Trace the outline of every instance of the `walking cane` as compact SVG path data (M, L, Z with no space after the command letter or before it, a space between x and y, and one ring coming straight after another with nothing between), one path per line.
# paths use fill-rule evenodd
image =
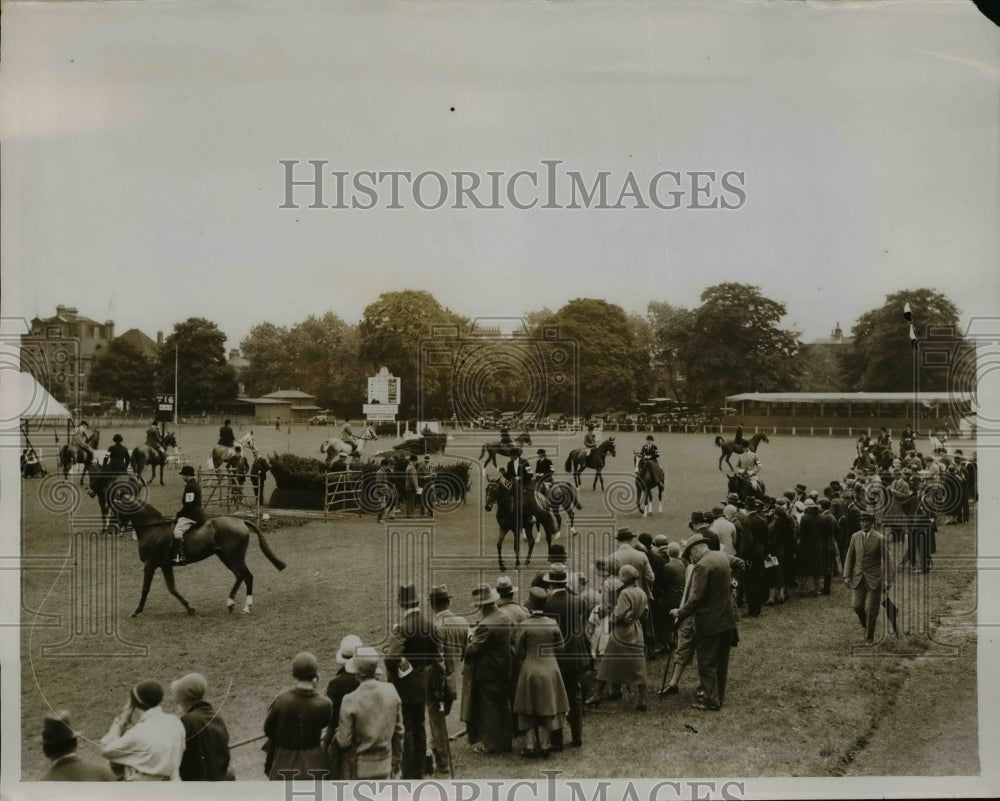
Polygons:
M677 645L677 632L675 627L670 640L669 651L661 683L661 688L658 694L661 700L666 696L664 695L668 677L669 676L675 661L675 656Z

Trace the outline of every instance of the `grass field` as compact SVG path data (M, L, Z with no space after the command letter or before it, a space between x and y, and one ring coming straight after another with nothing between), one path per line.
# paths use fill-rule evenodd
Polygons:
M482 511L481 480L476 473L467 503L436 518L431 540L405 536L423 522L399 520L391 532L368 517L342 515L328 522L274 518L263 525L272 548L290 565L279 574L251 541L248 562L257 579L252 615L225 612L231 576L217 560L179 569L178 589L198 611L189 618L157 576L143 616L128 618L138 598L142 576L135 541L91 536L97 504L83 494L72 524L67 510L73 491L54 479L23 481L22 771L28 781L46 769L38 738L41 716L51 707L68 707L89 741L99 740L134 682L150 676L166 683L194 669L205 674L234 742L258 736L269 701L291 683L290 660L298 650L312 650L320 658L322 687L333 675L333 656L343 635L354 632L375 645L384 639L394 611L395 586L401 576L415 577L424 592L431 581L451 587L456 610L474 619L467 600L475 583L496 580L495 520ZM901 575L896 591L910 633L855 652L860 632L842 582L835 582L831 597L797 599L740 623L741 643L732 656L726 708L708 715L689 708L697 679L693 666L684 676L681 695L657 700L664 662L650 662L651 710L640 716L626 700L586 715L583 749L567 751L541 765L513 757L482 757L461 739L452 744L457 778L520 778L553 768L578 777L729 776L969 775L978 774L976 629L938 626L937 618L975 609L975 572L934 570L928 582ZM631 456L644 434L616 434L618 455L605 470L606 493L591 491L592 472L585 472L576 537L563 533L574 563L583 569L612 545L609 537L617 524L682 540L692 511L708 509L726 494L712 435L657 434L668 478L663 514L644 519L630 508ZM854 449L851 439L773 437L759 450L769 491L776 494L800 481L819 489L849 466ZM259 450L316 455L320 441L336 432L321 428L283 432L254 430ZM941 527L938 556L975 554L974 525ZM185 427L178 434L180 447L196 464L208 458L217 428ZM264 779L258 742L232 751L239 780ZM150 501L167 515L177 511L182 483L174 468L163 487L152 485ZM580 439L538 434L530 451L545 446L560 469L567 449ZM452 441L445 459L478 457L481 439ZM527 570L511 574L523 589L546 560L544 542ZM123 429L127 446L139 444L141 431ZM507 567L514 565L510 539L504 544ZM80 751L94 757L97 749L90 741ZM461 728L455 709L451 729ZM105 429L102 444L116 431Z

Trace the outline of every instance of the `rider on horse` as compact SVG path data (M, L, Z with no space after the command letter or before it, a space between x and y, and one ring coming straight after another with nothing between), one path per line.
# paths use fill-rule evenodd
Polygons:
M106 472L120 474L126 474L130 459L130 454L128 448L123 445L123 438L121 434L115 434L113 438L113 444L108 450L108 454L104 461L103 466Z
M72 443L86 453L88 463L92 461L94 454L93 449L89 443L91 436L88 422L82 419L74 431L72 437Z
M165 454L161 442L161 437L160 432L157 427L157 423L154 419L146 431L146 444L153 450L157 457L157 461L163 461Z
M734 437L734 441L736 444L741 445L745 448L749 448L749 443L743 436L743 431L742 424L738 424L735 433Z
M515 447L513 450L505 472L507 480L514 482L523 479L525 484L532 479L532 472L530 463L522 454L521 448Z
M761 469L761 466L757 452L747 449L737 457L737 471L746 477L751 483L756 492L759 488L759 482L758 475Z
M877 438L876 443L879 449L885 449L892 450L892 438L891 431L884 427L880 429L880 433Z
M346 419L341 433L341 438L345 443L350 445L352 449L352 458L358 455L359 451L357 443L357 438L353 431L349 420Z
M236 438L232 428L230 424L231 420L225 418L224 425L220 427L218 445L229 448L233 448L235 444Z
M587 433L584 438L584 447L586 451L586 457L589 457L593 451L597 448L597 438L595 433L593 424L588 424L587 429Z
M643 461L649 461L658 467L659 452L652 435L647 435L646 440L638 453L639 458L636 463L636 473L639 474Z
M513 445L513 441L511 438L510 433L508 428L502 427L499 432L500 437L500 441L502 445Z
M535 474L539 482L552 484L554 478L554 469L552 461L548 458L544 449L540 449L536 452L538 457L535 468Z
M202 506L202 496L200 487L195 477L194 467L186 465L181 468L181 475L187 477L182 496L182 508L178 513L173 533L176 545L176 554L173 562L181 565L185 564L184 543L184 533L192 527L205 523L206 519Z

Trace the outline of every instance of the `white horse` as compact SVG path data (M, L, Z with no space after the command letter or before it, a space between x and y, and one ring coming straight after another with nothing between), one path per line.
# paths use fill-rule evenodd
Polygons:
M351 443L337 437L331 437L320 444L319 452L326 454L326 461L329 463L336 459L340 453L354 454L355 450ZM379 439L371 425L367 425L360 436L355 438L354 442L357 446L357 453L363 453L366 441Z
M229 447L218 445L213 448L211 457L206 463L206 468L210 468L218 470L223 466L230 467L233 463L237 455L235 447ZM250 430L237 440L235 444L241 446L245 458L246 451L256 452L255 442L252 429Z

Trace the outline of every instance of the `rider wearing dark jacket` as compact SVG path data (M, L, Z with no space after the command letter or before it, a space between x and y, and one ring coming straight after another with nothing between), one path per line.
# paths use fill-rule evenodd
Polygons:
M538 479L543 482L551 482L553 479L554 469L552 461L548 458L544 449L537 450L538 459L535 468L535 474Z
M226 419L223 426L220 429L220 436L217 444L226 447L233 447L235 444L236 438L230 424L230 420Z
M108 450L108 454L103 465L107 472L123 474L127 472L130 456L128 449L123 444L123 438L121 434L115 434L113 438L113 444Z

